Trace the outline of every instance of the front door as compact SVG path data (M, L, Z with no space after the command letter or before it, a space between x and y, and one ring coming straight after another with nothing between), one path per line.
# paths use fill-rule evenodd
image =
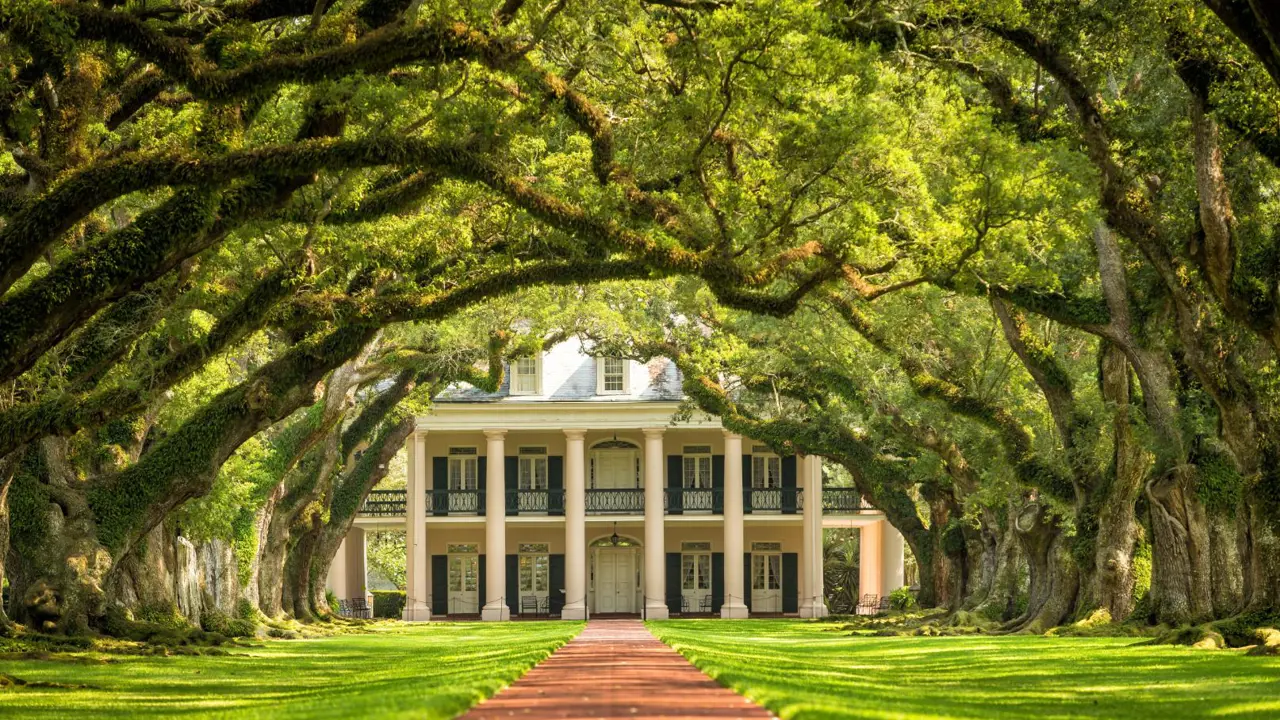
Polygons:
M596 613L634 613L635 576L634 553L630 548L620 549L601 549L597 551L596 564Z
M711 595L711 553L691 553L687 552L682 554L681 580L682 584L683 611L692 612L700 612L705 609L709 611L711 606L705 602Z
M781 572L781 553L763 553L753 552L751 556L752 568L751 589L752 593L751 611L762 613L775 613L782 612Z
M479 579L478 554L451 554L447 557L449 562L448 585L448 609L451 614L473 614L479 612L479 595L478 591Z

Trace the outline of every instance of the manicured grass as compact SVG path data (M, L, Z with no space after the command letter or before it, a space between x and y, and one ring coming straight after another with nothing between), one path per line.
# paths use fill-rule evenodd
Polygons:
M650 622L650 630L708 674L784 718L1035 718L1041 720L1072 717L1145 718L1280 718L1280 658L1245 657L1240 651L1210 651L1168 646L1134 646L1135 640L1120 638L1048 638L1040 636L892 637L850 637L834 624L797 621L710 621Z
M234 650L228 656L170 657L99 656L95 660L0 660L0 672L29 682L40 681L92 686L88 689L26 688L0 689L0 718L182 717L187 718L450 718L507 685L581 630L582 622L521 622L500 624L448 623L378 626L374 632L307 640L269 641L258 647Z

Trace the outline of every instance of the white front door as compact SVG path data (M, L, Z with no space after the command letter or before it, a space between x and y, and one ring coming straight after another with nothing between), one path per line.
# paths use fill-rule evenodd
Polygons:
M704 610L704 600L711 596L711 553L689 553L682 553L681 581L682 585L681 589L686 611L695 613Z
M448 601L448 613L453 614L473 614L479 612L479 599L478 592L479 574L477 554L451 554L447 557L449 562L448 585L449 594Z
M752 570L751 586L752 598L751 612L772 613L782 612L781 571L781 553L756 553L751 554Z
M635 576L634 553L630 548L598 549L596 559L596 613L634 613Z
M599 450L596 456L596 473L594 489L636 489L635 455L633 451L627 450Z

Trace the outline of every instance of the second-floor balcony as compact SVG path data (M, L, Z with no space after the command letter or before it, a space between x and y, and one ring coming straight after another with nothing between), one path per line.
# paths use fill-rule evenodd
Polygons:
M755 488L743 491L743 509L746 514L796 514L804 511L804 491L799 488ZM724 488L669 488L664 490L665 514L722 514L724 507ZM433 490L427 492L427 514L433 516L484 516L487 509L487 493L483 490ZM639 515L644 513L645 499L644 489L590 489L586 491L586 513L592 515ZM544 490L505 490L506 515L539 515L560 516L564 514L564 489ZM360 509L360 514L367 517L403 517L406 511L405 490L379 490L371 492ZM873 510L862 502L861 496L855 488L823 488L822 501L824 514L851 514Z

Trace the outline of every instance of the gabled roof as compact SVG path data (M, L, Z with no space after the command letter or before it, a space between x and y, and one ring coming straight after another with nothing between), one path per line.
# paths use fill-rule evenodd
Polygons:
M515 403L559 402L596 402L600 403L650 401L657 402L677 402L683 400L682 377L675 365L668 358L654 358L644 364L630 360L630 386L625 393L597 395L597 359L588 354L580 339L571 339L555 346L543 354L541 366L541 395L512 395L510 391L511 372L508 366L502 385L492 394L462 382L449 386L433 399L439 403L475 403L492 402Z

